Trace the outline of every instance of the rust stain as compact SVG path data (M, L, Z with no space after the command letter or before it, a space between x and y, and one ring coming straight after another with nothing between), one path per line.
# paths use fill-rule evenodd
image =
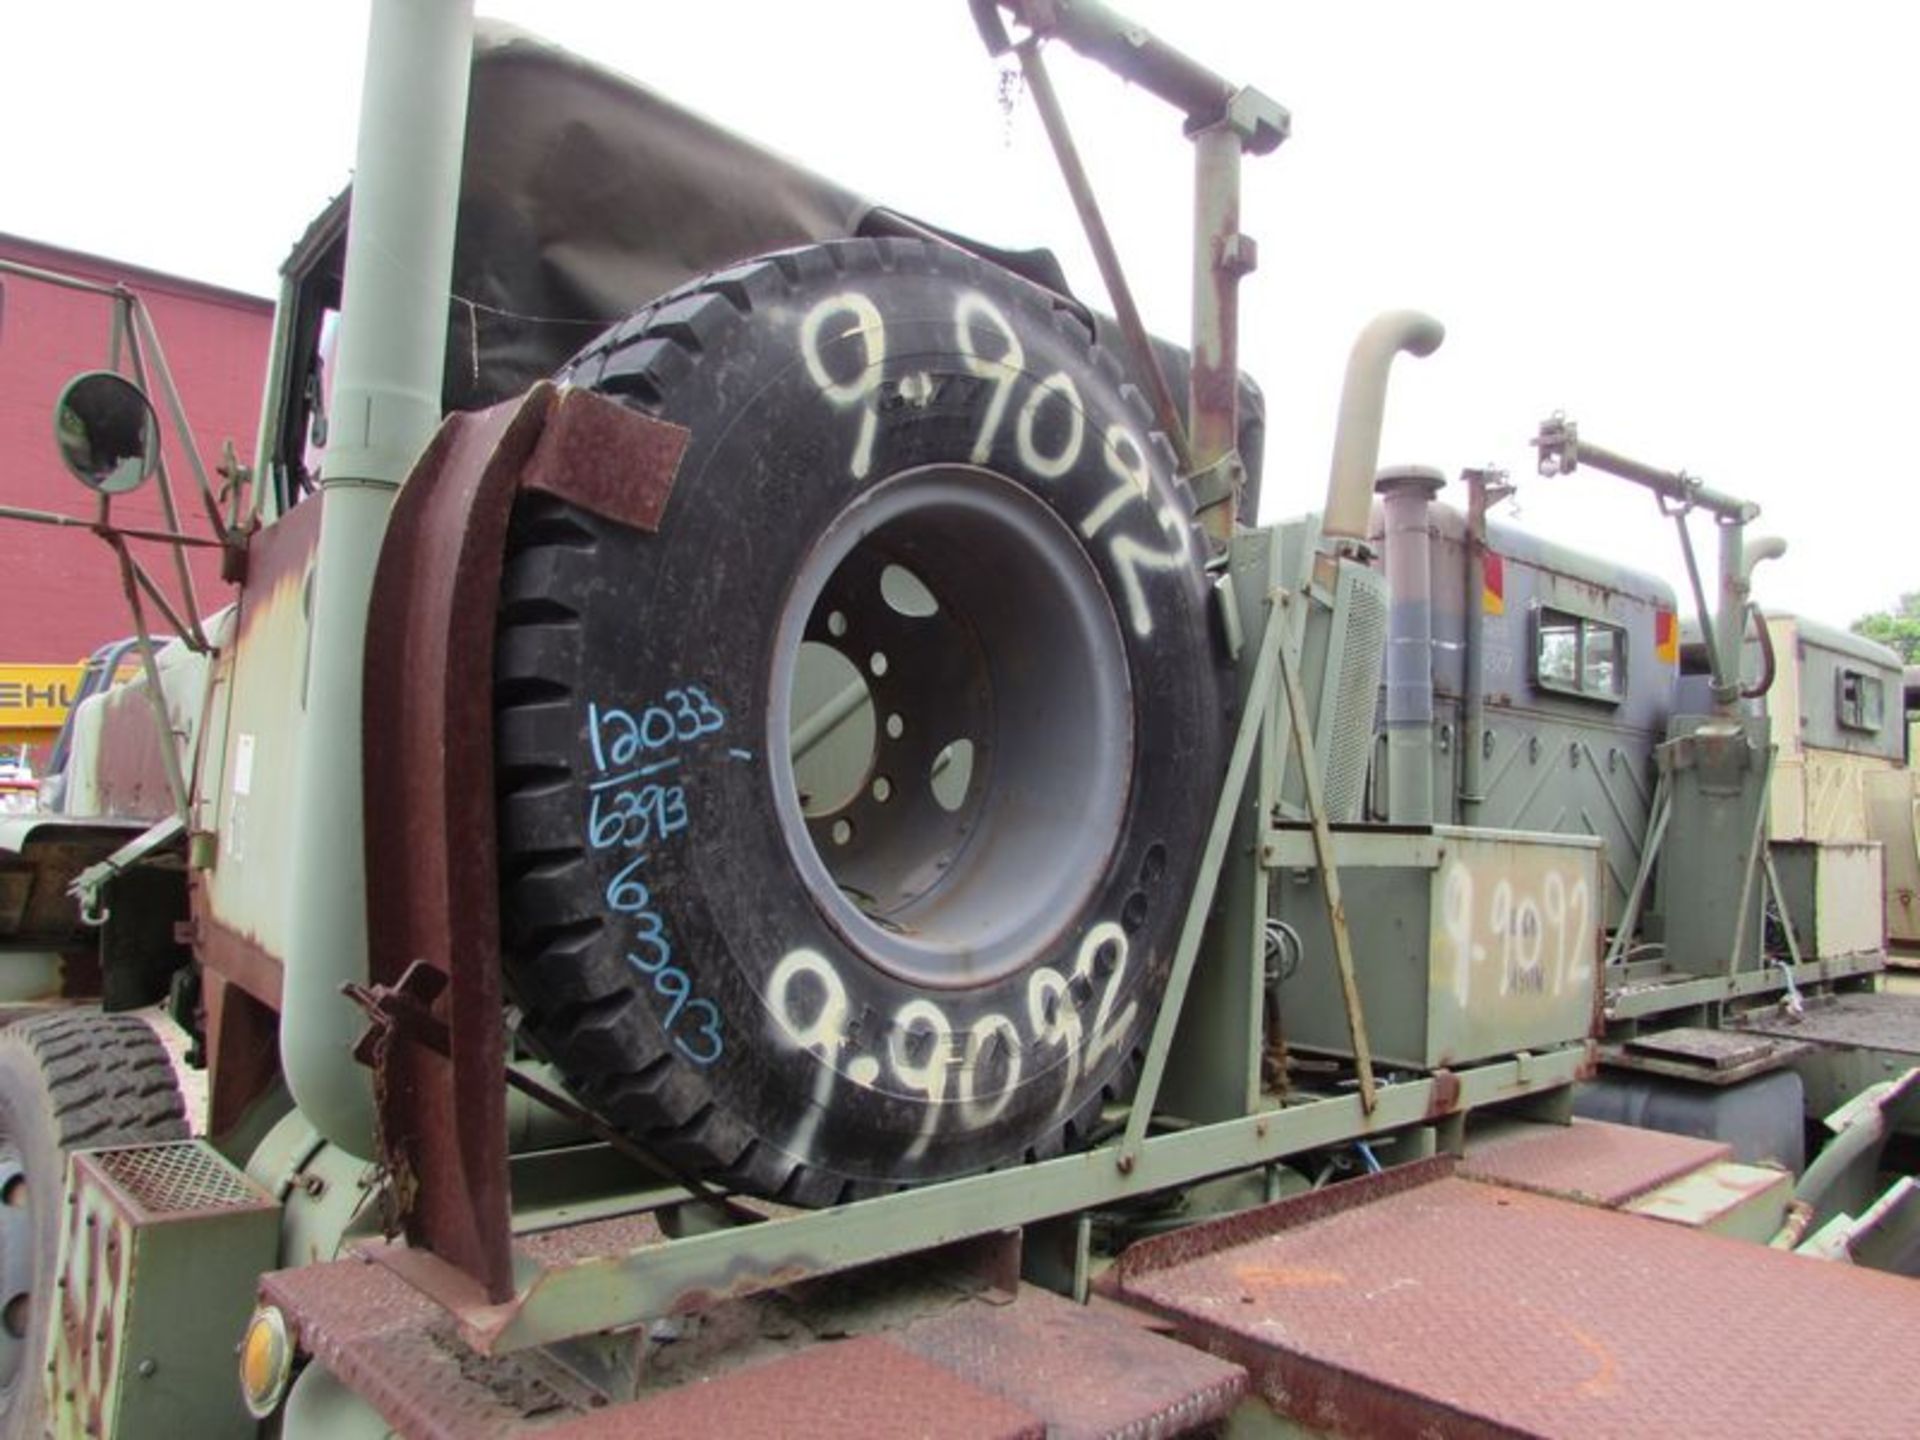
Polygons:
M1556 1328L1577 1344L1594 1362L1594 1372L1574 1387L1575 1393L1589 1398L1602 1398L1614 1394L1617 1388L1618 1368L1616 1359L1609 1347L1587 1332L1564 1321L1555 1321Z
M1343 1271L1318 1267L1266 1266L1249 1266L1235 1269L1234 1274L1242 1285L1251 1288L1275 1288L1323 1289L1348 1284L1348 1275Z

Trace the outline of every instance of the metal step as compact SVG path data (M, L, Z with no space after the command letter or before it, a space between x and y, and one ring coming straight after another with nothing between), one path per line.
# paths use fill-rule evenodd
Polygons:
M1472 1136L1458 1172L1464 1178L1482 1180L1613 1209L1712 1164L1732 1157L1732 1148L1725 1143L1576 1117L1569 1125L1512 1123L1497 1130Z
M1911 1363L1910 1331L1920 1295L1909 1281L1646 1220L1603 1207L1459 1177L1444 1156L1135 1245L1101 1281L1112 1297L1164 1316L1182 1339L1246 1366L1258 1394L1279 1413L1312 1430L1363 1436L1564 1436L1684 1434L1704 1440L1764 1433L1894 1435L1920 1431L1920 1372Z
M643 1394L616 1404L584 1382L578 1350L480 1357L461 1342L451 1315L383 1262L359 1257L269 1274L262 1295L285 1310L301 1345L406 1436L468 1440L590 1440L625 1435L831 1437L907 1433L932 1437L1155 1437L1179 1435L1221 1423L1246 1394L1246 1372L1097 1306L1078 1305L1031 1286L969 1294L888 1278L862 1286L858 1301L794 1302L775 1296L728 1302L699 1317L664 1322L667 1334L686 1326L686 1340L641 1362ZM628 1340L645 1351L655 1336L634 1335Z

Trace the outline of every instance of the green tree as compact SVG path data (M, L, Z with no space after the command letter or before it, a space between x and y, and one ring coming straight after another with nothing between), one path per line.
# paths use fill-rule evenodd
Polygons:
M1920 663L1920 591L1903 593L1891 610L1873 612L1856 619L1850 627L1852 631L1893 649L1909 664Z

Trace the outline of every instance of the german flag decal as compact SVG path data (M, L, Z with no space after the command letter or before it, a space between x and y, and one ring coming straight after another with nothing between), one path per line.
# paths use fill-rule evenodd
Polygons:
M1676 612L1658 608L1655 615L1655 642L1657 659L1665 663L1676 663L1678 658L1679 636Z
M1504 561L1501 555L1489 550L1484 555L1483 612L1492 615L1504 614Z

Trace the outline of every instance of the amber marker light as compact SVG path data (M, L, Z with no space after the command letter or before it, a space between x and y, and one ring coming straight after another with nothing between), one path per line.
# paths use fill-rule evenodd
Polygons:
M239 1369L243 1398L250 1415L263 1420L275 1411L286 1394L293 1368L294 1352L284 1314L274 1305L260 1305L252 1314L239 1350Z

